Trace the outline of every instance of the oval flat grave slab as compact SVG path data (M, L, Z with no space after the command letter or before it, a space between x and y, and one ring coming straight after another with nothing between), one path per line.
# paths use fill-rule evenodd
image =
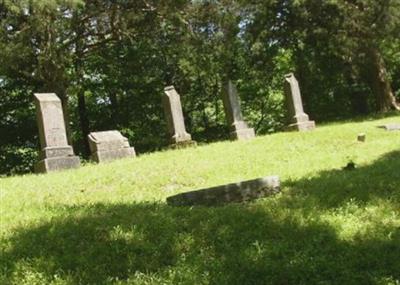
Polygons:
M273 195L280 192L280 180L278 176L270 176L261 178L218 186L194 191L183 193L173 196L167 198L167 204L174 206L191 206L198 205L211 206L220 205L228 203L237 203L249 201Z
M384 125L378 126L378 128L382 128L386 130L387 131L394 131L398 130L399 132L400 128L400 123L388 123L390 124L386 124Z

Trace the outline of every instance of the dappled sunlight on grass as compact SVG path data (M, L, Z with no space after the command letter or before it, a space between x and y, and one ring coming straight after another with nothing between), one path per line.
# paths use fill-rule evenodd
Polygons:
M376 127L378 121L321 127L317 132L302 134L294 133L260 137L251 142L219 143L188 150L157 153L104 165L90 165L77 171L70 171L43 176L29 176L3 179L2 183L0 283L9 284L399 284L400 278L400 134L384 132ZM194 189L263 176L271 174L281 175L283 191L278 195L251 203L229 205L221 207L170 207L163 202L167 196ZM367 142L361 145L354 140L360 130L367 130ZM342 170L349 160L354 160L357 167L353 170ZM398 118L385 118L389 121Z

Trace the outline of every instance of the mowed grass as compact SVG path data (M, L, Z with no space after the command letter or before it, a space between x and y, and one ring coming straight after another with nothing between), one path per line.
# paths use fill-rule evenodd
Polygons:
M306 133L281 133L260 137L248 142L221 142L189 149L155 153L102 165L85 165L82 169L44 175L32 175L0 179L1 219L0 246L0 284L262 284L400 284L400 132L387 132L375 126L385 123L400 121L399 115L386 118L318 126L317 131ZM220 207L173 207L166 205L165 198L171 195L196 189L260 177L279 174L282 182L282 194L245 204L233 204ZM356 169L350 171L341 169L350 161L356 162ZM366 133L367 139L365 143L356 142L357 133Z

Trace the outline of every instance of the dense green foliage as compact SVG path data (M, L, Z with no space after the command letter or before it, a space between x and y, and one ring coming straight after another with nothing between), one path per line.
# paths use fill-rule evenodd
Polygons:
M396 132L387 132L375 126L397 121L397 116L383 119L321 126L313 133L279 133L260 137L248 142L221 142L179 151L158 152L132 159L127 159L103 165L87 165L81 169L45 175L28 175L0 179L0 284L36 285L101 284L214 284L218 285L275 284L375 284L400 285L400 135ZM176 193L275 174L282 178L282 194L245 204L233 204L221 207L173 207L165 205L165 198ZM367 139L364 143L357 142L356 137L361 132L366 133ZM342 170L352 160L357 167L353 170Z
M188 131L199 141L211 141L228 137L220 100L221 86L228 77L238 84L246 119L261 134L277 131L285 124L282 91L283 75L293 70L300 82L306 110L313 119L323 121L397 108L394 97L400 97L400 0L299 0L295 1L281 0L138 0L132 1L112 0L5 0L0 2L0 121L0 173L26 172L30 169L36 155L38 140L32 96L33 92L55 92L63 101L71 138L77 152L85 157L88 153L86 137L89 131L120 129L140 152L158 149L167 143L165 124L161 102L163 87L174 84L182 97Z

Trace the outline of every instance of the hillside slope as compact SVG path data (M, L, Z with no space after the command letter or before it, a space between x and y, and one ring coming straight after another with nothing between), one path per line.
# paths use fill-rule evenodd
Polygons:
M308 133L281 133L260 137L248 142L223 142L182 150L155 153L102 165L86 165L80 169L46 175L30 175L0 179L1 250L0 263L0 284L400 284L400 132L387 132L375 127L384 123L400 121L399 116L376 120L332 124L318 127L316 131ZM165 205L165 198L181 192L275 174L280 175L283 186L282 193L253 203L229 205L215 208L176 208ZM366 143L356 142L357 133L367 133ZM352 171L341 170L351 160L358 166Z

